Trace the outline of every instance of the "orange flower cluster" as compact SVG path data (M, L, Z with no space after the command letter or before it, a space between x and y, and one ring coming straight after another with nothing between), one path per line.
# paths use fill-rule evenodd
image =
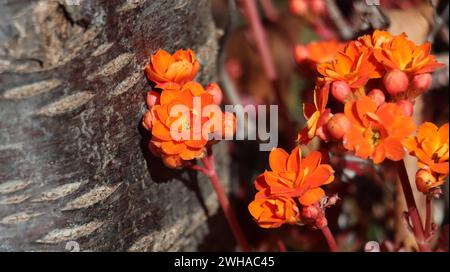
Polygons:
M296 147L290 154L280 148L273 149L270 153L269 160L271 171L266 171L257 178L255 182L255 186L258 191L253 202L250 203L248 207L251 214L260 227L267 228L276 228L286 223L291 224L299 223L301 219L300 210L299 206L309 206L315 204L325 196L325 192L320 186L328 184L334 181L334 172L330 165L326 164L321 164L322 154L317 151L312 152L304 158L302 158L302 152L300 147Z
M156 83L156 88L161 89L160 93L154 90L147 93L147 105L149 109L145 114L143 120L143 126L151 132L152 136L149 147L152 153L161 158L167 167L174 168L186 165L188 161L204 157L206 153L206 147L214 142L210 136L218 135L222 137L226 133L233 134L235 128L233 115L223 113L218 106L222 96L220 89L217 84L209 84L205 90L199 83L193 81L200 67L193 50L179 50L172 55L161 49L150 57L150 64L144 69L148 79ZM209 109L206 115L204 113L205 109Z
M402 34L397 36L392 36L389 32L376 30L372 35L367 35L359 37L356 41L349 42L343 50L339 51L335 59L330 62L318 65L318 71L327 81L332 82L341 81L347 84L352 91L357 96L363 96L369 91L365 87L370 80L383 78L385 93L389 94L395 101L404 99L411 100L428 89L431 82L430 73L442 66L430 52L431 44L427 42L420 46L416 46L412 41L408 40L406 34ZM349 96L348 99L354 98L354 96Z
M387 32L377 30L371 35L360 36L356 41L350 41L330 62L318 64L317 70L323 77L319 78L317 86L314 92L314 104L304 103L304 114L307 121L306 127L299 133L298 142L303 144L307 143L316 136L325 141L342 141L344 147L364 159L370 158L377 164L383 162L386 158L396 161L401 160L405 154L405 140L417 129L412 119L414 98L429 88L431 81L431 72L442 66L430 52L430 44L426 43L418 47L404 34L394 36ZM338 101L344 104L344 112L332 114L327 105L329 93Z
M420 170L416 173L416 185L420 192L427 193L433 188L440 186L444 183L449 174L449 123L444 124L439 129L434 123L426 122L419 126L416 136L407 139L405 144L411 154L417 157Z

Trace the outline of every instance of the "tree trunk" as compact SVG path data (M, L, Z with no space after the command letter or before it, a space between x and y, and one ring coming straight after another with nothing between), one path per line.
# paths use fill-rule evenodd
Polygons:
M142 71L150 54L161 48L171 51L181 48L194 48L203 67L198 80L205 84L214 78L217 49L217 34L211 17L208 0L76 0L42 1L22 0L12 1L0 0L0 251L47 251L72 249L86 251L133 251L196 250L208 232L207 216L217 211L217 201L207 180L194 172L167 170L158 159L151 156L147 150L148 134L140 125L145 108L145 93L151 88ZM218 164L223 165L218 169L226 169L227 156L220 154ZM228 181L226 172L222 171L223 181ZM224 146L217 146L218 151L224 153Z

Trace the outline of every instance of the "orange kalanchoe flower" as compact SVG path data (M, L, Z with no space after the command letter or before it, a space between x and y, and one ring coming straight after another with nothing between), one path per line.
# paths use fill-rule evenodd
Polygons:
M204 157L206 150L206 146L209 142L209 139L205 138L203 134L209 135L218 131L222 128L223 123L219 123L215 122L215 114L222 115L220 108L208 116L202 116L203 109L208 106L215 105L212 95L206 92L200 84L196 82L188 82L179 90L164 90L159 98L160 104L155 105L150 109L153 116L151 130L153 136L149 145L151 151L156 155L161 157L167 167L174 168L184 165L187 161ZM171 111L179 114L176 116L171 116ZM212 126L205 126L205 122L210 122ZM196 106L195 98L197 99L198 105ZM177 138L173 135L181 135ZM223 116L221 121L224 122ZM202 131L205 129L209 131Z
M442 185L449 173L449 122L438 128L434 123L426 122L419 126L416 136L410 138L404 143L410 153L410 154L418 158L418 166L429 173L427 174L422 171L418 172L418 179L422 180L423 182L422 186L418 186L420 191L425 193L430 189Z
M301 204L305 206L313 204L321 199L325 194L323 190L320 186L328 184L334 181L334 171L329 164L321 164L322 153L314 151L304 158L302 158L302 152L300 147L296 147L290 154L280 148L273 149L270 153L269 158L269 164L272 171L265 171L262 178L256 180L255 186L259 192L256 196L282 195L297 198Z
M322 87L316 86L316 89L314 91L314 103L303 103L303 110L304 116L307 121L307 126L299 133L297 141L303 144L307 144L311 139L317 136L323 140L327 140L327 134L325 128L326 122L330 119L332 115L330 109L327 109L326 106L328 102L329 90L329 83L325 83Z
M318 41L312 42L306 45L297 45L294 50L294 56L297 63L306 63L304 62L310 63L314 65L328 62L332 61L335 57L338 51L343 49L345 45L344 43L341 43L336 40L329 40L327 41Z
M356 155L363 159L370 157L377 164L385 160L385 158L395 161L401 160L404 156L405 152L402 142L415 131L416 126L411 117L405 115L400 107L393 103L385 103L377 107L376 103L368 97L364 96L355 101L347 102L345 106L345 114L352 124L351 128L344 136L343 144L346 149L354 151Z
M300 218L299 214L299 210L295 202L292 198L280 196L271 196L267 197L257 197L254 201L250 203L248 207L251 214L254 218L260 227L265 228L275 228L280 227L283 223L294 224L299 222Z
M163 49L159 49L155 54L150 57L151 63L145 68L145 72L149 80L156 82L157 86L169 83L181 86L185 83L194 79L200 67L200 65L196 59L194 52L190 49L177 51L172 55Z
M318 72L325 77L326 80L331 81L345 81L351 88L356 89L364 86L369 79L382 77L377 70L376 62L375 64L371 58L373 49L364 46L361 42L355 41L350 41L343 50L338 52L334 60L328 63L319 64L317 68Z
M325 192L320 186L328 184L334 181L334 171L329 164L321 164L322 155L319 151L314 151L304 158L302 158L302 152L300 147L296 147L290 154L280 148L273 149L270 153L269 160L271 171L266 171L257 178L255 182L255 186L258 191L253 202L248 207L251 214L261 227L278 227L284 223L288 223L292 224L299 221L299 209L295 201L304 206L308 206L316 203L325 196Z
M434 55L430 54L431 48L431 43L427 42L420 46L416 46L412 41L408 40L406 34L403 34L392 38L390 41L381 44L379 48L375 48L374 55L378 62L379 62L385 66L386 70L392 70L397 69L402 71L409 75L429 73L443 66L443 64L437 62Z

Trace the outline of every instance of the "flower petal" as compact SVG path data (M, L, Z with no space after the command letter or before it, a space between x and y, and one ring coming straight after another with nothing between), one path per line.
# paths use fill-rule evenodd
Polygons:
M287 161L289 155L284 149L280 148L273 148L269 155L269 164L272 171L279 172L286 171Z
M319 188L315 188L305 192L302 196L299 197L299 201L302 205L307 206L311 205L315 203L325 196L325 193L323 189Z

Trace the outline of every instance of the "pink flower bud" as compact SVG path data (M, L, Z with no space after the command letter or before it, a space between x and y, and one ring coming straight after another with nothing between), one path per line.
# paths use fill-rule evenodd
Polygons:
M147 93L146 100L147 106L149 109L153 107L154 105L159 103L160 93L157 92L153 90L148 92Z
M153 116L151 112L152 111L147 111L144 115L142 123L145 129L149 130L150 132L152 128L152 124Z
M423 74L419 74L414 76L412 80L412 85L414 90L420 92L418 93L422 93L426 91L430 86L432 82L432 76L430 73L427 73Z
M407 91L409 83L409 81L407 75L403 71L396 69L386 73L386 74L383 79L383 82L386 89L390 95L394 96L400 93Z
M402 109L403 113L407 116L412 116L413 112L413 102L412 102L409 100L401 100L397 102L397 105Z
M366 95L370 98L376 103L377 107L385 103L385 97L384 92L379 89L373 89Z
M349 119L342 113L337 113L328 121L327 125L327 129L329 133L333 138L338 140L343 138L344 134L351 129L352 125Z
M329 120L333 115L330 109L328 109L320 115L320 116L317 123L316 135L322 140L326 142L327 142L330 140L330 136L327 130L326 124L327 124Z
M218 84L214 83L211 83L207 85L205 89L206 91L207 92L213 96L214 103L217 105L220 105L222 101L223 97L223 94L221 89Z
M313 205L308 205L310 206L303 206L301 213L301 216L306 219L314 219L318 216L320 212L319 208Z
M309 57L309 53L307 49L304 45L296 45L294 49L294 58L297 63L301 63L302 62Z
M290 12L295 15L303 15L307 13L308 8L307 4L305 0L290 0L289 5Z
M349 86L346 82L342 81L336 81L332 83L332 86L331 91L333 96L339 101L343 103L344 103L346 99L349 95L351 92L351 90Z
M313 13L316 14L321 15L319 14L324 14L326 9L325 4L323 0L313 0L309 2L310 8Z

